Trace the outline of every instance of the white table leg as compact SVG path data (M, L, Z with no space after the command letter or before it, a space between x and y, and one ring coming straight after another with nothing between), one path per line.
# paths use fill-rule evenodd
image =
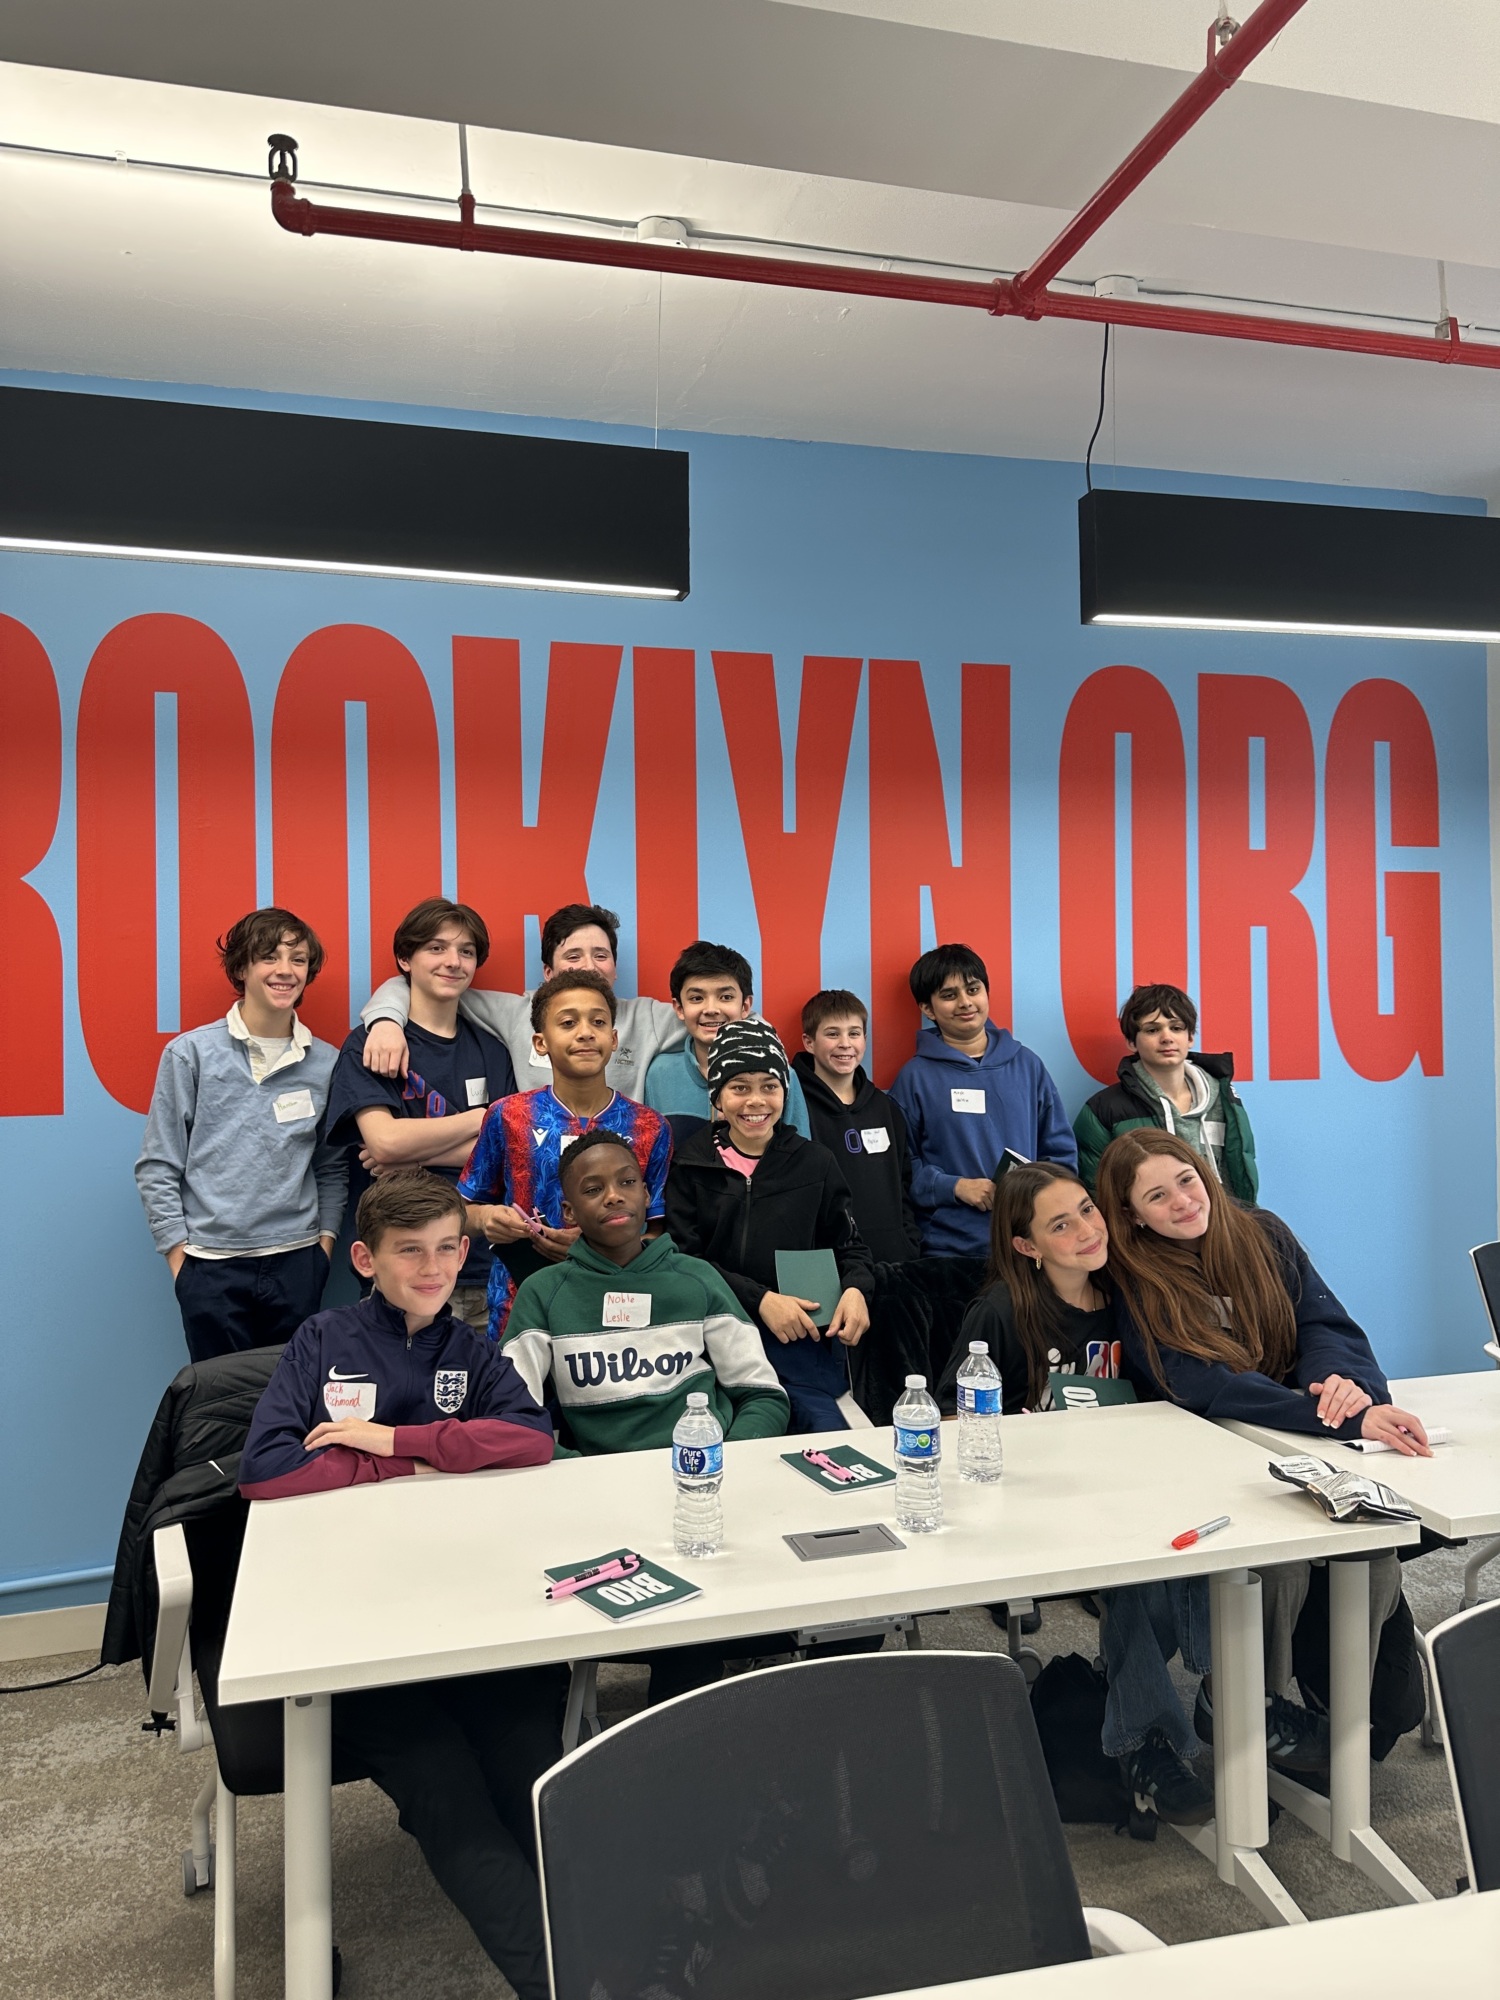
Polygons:
M284 1830L285 2000L332 2000L331 1815L331 1711L329 1695L287 1698L284 1702Z
M1299 1923L1307 1920L1259 1853L1269 1839L1265 1726L1264 1662L1260 1578L1248 1570L1217 1573L1211 1579L1215 1789L1215 1824L1212 1856L1221 1879L1240 1889L1269 1923Z
M1370 1821L1370 1705L1369 1560L1344 1558L1329 1562L1331 1755L1329 1817L1331 1846L1336 1857L1354 1864L1396 1901L1426 1902L1432 1895L1372 1828Z

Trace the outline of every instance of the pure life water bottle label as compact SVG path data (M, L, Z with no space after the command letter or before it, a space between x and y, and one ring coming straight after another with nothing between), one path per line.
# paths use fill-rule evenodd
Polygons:
M895 1432L895 1445L897 1456L906 1459L936 1459L940 1457L940 1438L936 1428L925 1429L908 1429L897 1426Z
M1002 1387L977 1387L959 1382L957 1406L961 1413L985 1416L1001 1415Z
M692 1478L705 1477L718 1477L722 1475L723 1448L722 1442L705 1446L673 1445L673 1470L675 1476Z

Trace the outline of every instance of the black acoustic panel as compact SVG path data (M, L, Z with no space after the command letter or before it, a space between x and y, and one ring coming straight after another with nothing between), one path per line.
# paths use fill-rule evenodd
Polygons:
M1482 516L1096 489L1079 502L1081 611L1083 622L1170 620L1500 635L1500 520Z
M420 572L686 596L689 586L688 458L686 453L450 428L0 386L0 539Z

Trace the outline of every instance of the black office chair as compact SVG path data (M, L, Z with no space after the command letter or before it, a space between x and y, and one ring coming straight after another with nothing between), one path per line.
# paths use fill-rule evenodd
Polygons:
M276 1701L227 1706L218 1699L219 1670L248 1511L236 1488L239 1458L256 1403L282 1351L273 1347L225 1356L181 1369L162 1399L138 1468L118 1551L102 1654L106 1664L140 1657L147 1677L148 1705L159 1726L172 1728L179 1752L209 1748L213 1764L193 1804L190 1847L181 1855L184 1894L215 1890L214 2000L234 2000L236 1981L236 1802L239 1797L277 1794L283 1790L283 1707ZM365 1776L335 1752L335 1784ZM335 1947L334 1992L339 1990L342 1966ZM194 1693L194 1675L204 1705L201 1714Z
M1471 1888L1476 1891L1500 1889L1500 1599L1457 1613L1427 1634L1434 1704L1446 1752Z
M1486 1352L1500 1364L1500 1240L1473 1247L1470 1254L1493 1337L1486 1345ZM1500 1556L1500 1538L1490 1538L1477 1545L1464 1566L1460 1609L1466 1609L1478 1602L1479 1576L1488 1563Z
M1020 1668L996 1654L897 1652L804 1663L753 1672L657 1706L577 1749L538 1781L533 1798L554 2000L659 1990L714 2000L842 2000L1089 1957L1090 1952L1147 1949L1162 1942L1128 1917L1082 1909Z

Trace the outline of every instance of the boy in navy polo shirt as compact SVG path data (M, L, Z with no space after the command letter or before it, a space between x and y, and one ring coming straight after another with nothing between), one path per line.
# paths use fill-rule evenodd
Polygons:
M490 1278L490 1338L501 1338L517 1285L534 1272L562 1259L579 1236L576 1227L565 1227L560 1171L562 1155L578 1136L595 1129L613 1130L627 1139L638 1160L649 1192L648 1223L658 1225L664 1214L664 1189L672 1151L671 1133L662 1115L610 1088L605 1071L616 1046L616 1001L612 985L602 974L586 971L555 974L532 995L533 1041L552 1069L552 1084L505 1098L491 1108L458 1186L469 1206L469 1223L497 1247Z
M488 929L474 909L433 896L404 916L393 938L393 956L409 987L408 1074L385 1077L364 1065L368 1029L357 1027L344 1042L331 1085L327 1117L329 1141L359 1148L354 1190L357 1198L372 1176L399 1166L424 1165L455 1184L479 1134L488 1105L516 1090L509 1052L494 1036L460 1013L460 1001L490 953ZM450 1303L456 1316L482 1332L488 1323L487 1288L493 1252L477 1230Z
M553 1452L552 1425L506 1357L453 1315L447 1303L467 1251L463 1202L452 1185L421 1169L398 1169L378 1179L360 1199L352 1261L375 1288L364 1302L314 1315L293 1336L255 1411L240 1466L242 1494L258 1502L433 1470L452 1473L547 1463ZM334 1695L331 1718L337 1758L366 1772L393 1801L434 1875L522 2000L546 2000L549 1992L531 1813L531 1786L560 1754L561 1669L530 1669Z

